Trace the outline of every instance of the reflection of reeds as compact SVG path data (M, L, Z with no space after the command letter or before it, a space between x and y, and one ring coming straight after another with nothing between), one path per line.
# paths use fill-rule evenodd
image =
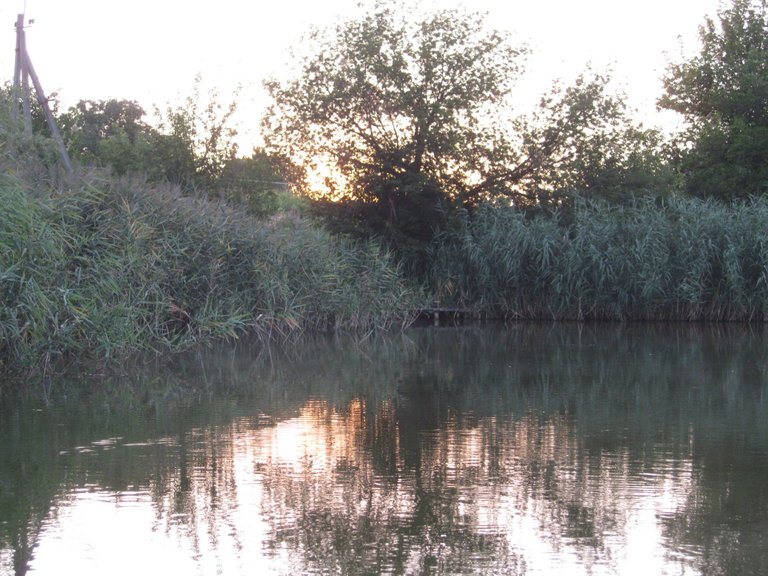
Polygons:
M768 353L762 348L762 330L727 324L580 324L524 323L510 325L438 330L412 330L401 334L377 336L361 341L350 335L307 335L295 341L278 345L247 338L213 347L202 347L165 360L136 357L122 374L112 370L108 377L75 374L57 381L51 392L52 405L62 400L75 409L79 403L89 402L112 407L111 412L147 408L168 415L217 399L220 405L259 403L278 419L294 412L310 396L320 396L338 407L364 396L369 407L387 401L401 412L412 411L422 426L436 425L445 419L448 408L482 417L503 410L520 416L529 412L556 413L577 411L587 425L599 426L606 418L616 423L632 417L651 434L659 422L668 422L671 415L685 427L689 419L702 424L740 410L750 414L765 403L763 396L768 379L759 368L768 362ZM685 398L680 415L672 413L678 404L669 404L670 394L676 401ZM605 404L614 404L615 410L603 411Z
M366 434L332 434L327 415L316 418L317 437L337 438L344 448L335 448L356 466L344 468L357 492L334 491L334 479L310 469L265 471L270 507L280 529L274 534L280 544L301 551L308 571L333 569L342 573L379 570L401 573L430 567L439 571L460 570L467 557L491 571L520 558L513 538L521 516L529 515L541 538L556 549L592 550L585 563L606 561L614 552L615 536L630 537L633 509L650 509L665 519L656 526L660 532L689 517L689 505L700 509L711 479L706 444L697 442L715 430L743 429L745 418L754 437L748 444L760 447L768 437L764 415L765 377L747 367L763 364L765 353L758 337L738 328L702 326L524 326L498 330L428 331L417 333L401 378L415 387L412 393L384 403L374 417L356 421L368 427ZM372 452L391 452L395 455L377 464ZM722 514L722 502L708 502L709 513ZM743 479L733 475L732 490L741 494ZM680 544L701 545L701 535L694 535ZM513 541L496 531L508 525ZM721 379L731 371L742 372L741 377ZM387 442L378 436L383 429L391 431ZM349 501L365 503L360 507L349 507Z

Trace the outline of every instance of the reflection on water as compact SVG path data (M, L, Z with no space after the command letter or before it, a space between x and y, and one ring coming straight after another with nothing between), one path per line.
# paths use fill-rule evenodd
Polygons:
M768 574L768 406L765 337L736 327L526 325L513 327L418 331L361 344L336 338L320 339L281 351L240 346L199 351L179 359L171 369L144 366L128 376L103 380L86 395L75 383L59 385L45 410L25 403L0 412L0 574L80 574L703 574Z

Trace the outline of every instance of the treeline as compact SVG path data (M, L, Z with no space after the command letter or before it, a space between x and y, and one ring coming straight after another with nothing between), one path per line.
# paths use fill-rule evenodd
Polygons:
M152 183L168 183L178 186L183 192L221 199L244 208L256 215L269 215L279 210L288 198L284 194L292 177L292 164L285 159L261 149L253 149L248 156L240 156L236 140L238 132L232 121L237 105L236 99L225 103L215 89L203 94L201 90L202 79L197 76L188 95L180 105L152 106L149 112L136 101L118 99L102 100L83 100L63 111L57 93L49 97L49 102L70 157L79 168L103 168L114 176L137 175ZM33 99L31 110L33 139L23 145L35 147L36 156L45 166L54 167L58 161L55 149L47 141L49 132L42 108ZM13 89L7 85L0 96L5 121L19 132L23 128L12 120ZM17 136L14 144L21 144Z
M533 112L518 111L514 83L523 72L527 46L515 44L509 34L493 29L483 15L454 10L418 15L379 2L366 15L311 34L293 78L266 83L274 102L262 125L270 150L298 160L319 158L337 171L338 181L330 180L322 192L334 194L336 202L318 200L321 212L337 231L385 239L417 277L430 278L432 241L460 234L463 221L487 214L487 204L512 207L534 218L547 218L553 209L571 207L581 199L602 200L614 205L631 204L638 198L698 197L739 204L768 191L768 11L764 2L749 0L724 2L716 16L706 18L699 31L700 53L667 66L657 105L680 114L685 127L672 137L638 123L608 75L587 71L569 85L555 84Z

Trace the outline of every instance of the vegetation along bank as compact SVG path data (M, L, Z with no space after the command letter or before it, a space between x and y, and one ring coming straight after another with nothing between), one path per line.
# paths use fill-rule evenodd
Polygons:
M455 9L417 15L378 3L360 17L308 35L293 78L265 82L273 102L260 124L266 146L241 157L230 122L237 101L221 106L216 93L200 94L198 81L184 106L155 109L152 123L136 101L81 101L63 112L49 99L76 174L63 171L39 106L26 125L20 114L18 93L8 87L2 92L0 115L0 375L46 370L68 359L107 358L133 350L174 350L202 340L254 332L268 338L315 330L368 331L408 325L414 310L428 306L462 307L489 317L509 319L560 319L765 321L768 290L768 18L763 2L732 0L701 25L699 54L668 65L658 106L678 113L685 127L673 135L637 124L608 75L587 71L570 85L556 84L533 112L515 110L514 89L529 48L490 28L483 16ZM328 171L318 184L317 165Z

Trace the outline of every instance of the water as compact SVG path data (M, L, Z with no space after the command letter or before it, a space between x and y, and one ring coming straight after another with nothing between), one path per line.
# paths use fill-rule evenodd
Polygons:
M439 574L582 575L737 575L768 574L768 349L761 328L703 326L527 324L518 326L414 331L361 343L341 338L321 338L277 350L246 343L196 351L176 358L170 366L137 361L119 377L79 376L40 389L49 402L18 401L0 411L0 574L157 575Z

